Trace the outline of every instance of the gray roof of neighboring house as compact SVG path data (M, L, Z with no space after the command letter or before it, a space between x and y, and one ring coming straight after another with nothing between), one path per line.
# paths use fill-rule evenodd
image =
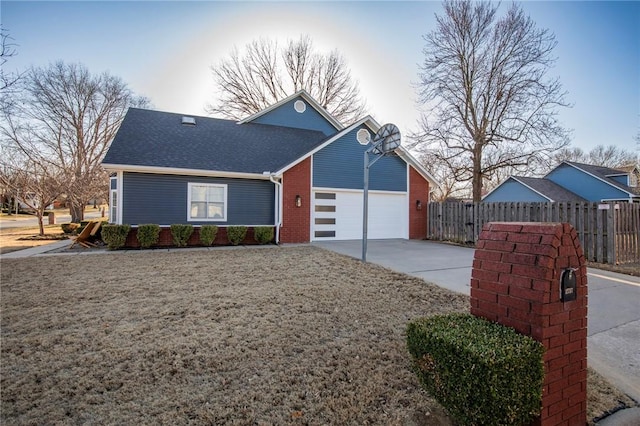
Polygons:
M628 174L628 172L611 168L593 165L579 163L566 161L564 162L593 175L605 181L615 187L623 191L633 194L637 194L636 188L632 188L626 185L620 183L608 177L608 176L615 175Z
M587 200L572 192L549 180L544 178L536 178L528 177L512 176L513 179L533 189L554 202L577 201L587 201Z
M250 123L239 124L235 121L133 108L130 107L103 161L104 164L112 164L189 169L226 172L261 174L266 171L272 172L280 169L301 157L328 138L322 132L262 124ZM181 124L184 116L195 117L196 125Z

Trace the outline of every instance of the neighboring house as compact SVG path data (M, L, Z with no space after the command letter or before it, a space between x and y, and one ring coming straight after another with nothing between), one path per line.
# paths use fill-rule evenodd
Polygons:
M111 172L110 219L112 223L136 225L152 222L164 226L176 223L202 224L256 226L275 226L277 242L291 243L324 240L358 239L362 237L364 152L371 146L369 142L381 125L368 115L346 128L331 116L305 91L301 91L240 122L131 108L128 112L103 161L103 166ZM436 183L434 178L401 146L392 155L381 159L370 168L368 237L372 239L393 238L426 238L426 217L430 188Z
M597 202L640 202L640 194L636 177L637 167L632 167L622 170L565 161L542 178L510 177L483 198L483 202L493 202L512 201L535 202L584 201Z

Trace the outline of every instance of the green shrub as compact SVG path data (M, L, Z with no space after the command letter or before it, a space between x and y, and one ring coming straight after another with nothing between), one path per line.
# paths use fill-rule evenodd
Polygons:
M543 345L530 337L518 334L515 330L468 314L450 314L418 319L408 324L407 331L407 346L414 360L415 370L426 390L442 404L459 424L478 425L510 425L527 424L540 414L544 374Z
M172 236L174 244L179 247L185 247L189 238L193 232L193 226L189 224L172 224L170 227Z
M207 246L211 246L215 240L219 228L215 225L203 225L200 229L200 241L203 245Z
M124 246L126 240L131 228L130 225L124 225L104 224L101 228L101 238L107 245L110 250L115 250L120 248Z
M80 225L77 223L65 223L61 224L61 226L62 231L66 234L70 234L75 232L79 227Z
M233 245L237 245L241 243L245 239L247 231L247 226L228 226L227 229L227 237L229 242Z
M159 238L160 226L156 224L142 224L138 226L137 234L137 238L138 242L142 248L148 248L158 243Z
M274 231L273 227L263 226L265 227L258 227L254 228L254 240L260 244L265 244L269 243L273 240L274 236Z

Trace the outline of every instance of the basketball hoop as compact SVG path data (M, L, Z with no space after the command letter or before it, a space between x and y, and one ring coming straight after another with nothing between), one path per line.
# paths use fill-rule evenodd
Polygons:
M382 126L374 136L373 141L372 153L379 155L383 155L388 154L400 146L401 140L401 135L398 127L393 124L389 123Z

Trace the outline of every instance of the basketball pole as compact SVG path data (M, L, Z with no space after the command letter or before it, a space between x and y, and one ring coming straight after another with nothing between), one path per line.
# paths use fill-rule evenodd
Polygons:
M368 234L368 201L369 179L369 170L371 166L380 159L391 152L395 149L400 146L400 133L397 127L391 123L387 123L378 129L373 139L372 146L364 152L364 174L363 197L363 223L362 246L362 262L366 263ZM377 156L372 161L368 161L370 152Z
M375 158L370 163L369 158L369 154L383 143L381 141L364 152L364 187L363 194L364 192L363 203L363 226L362 249L362 262L366 263L368 234L368 198L369 176L369 170L372 165L385 155L382 153Z

